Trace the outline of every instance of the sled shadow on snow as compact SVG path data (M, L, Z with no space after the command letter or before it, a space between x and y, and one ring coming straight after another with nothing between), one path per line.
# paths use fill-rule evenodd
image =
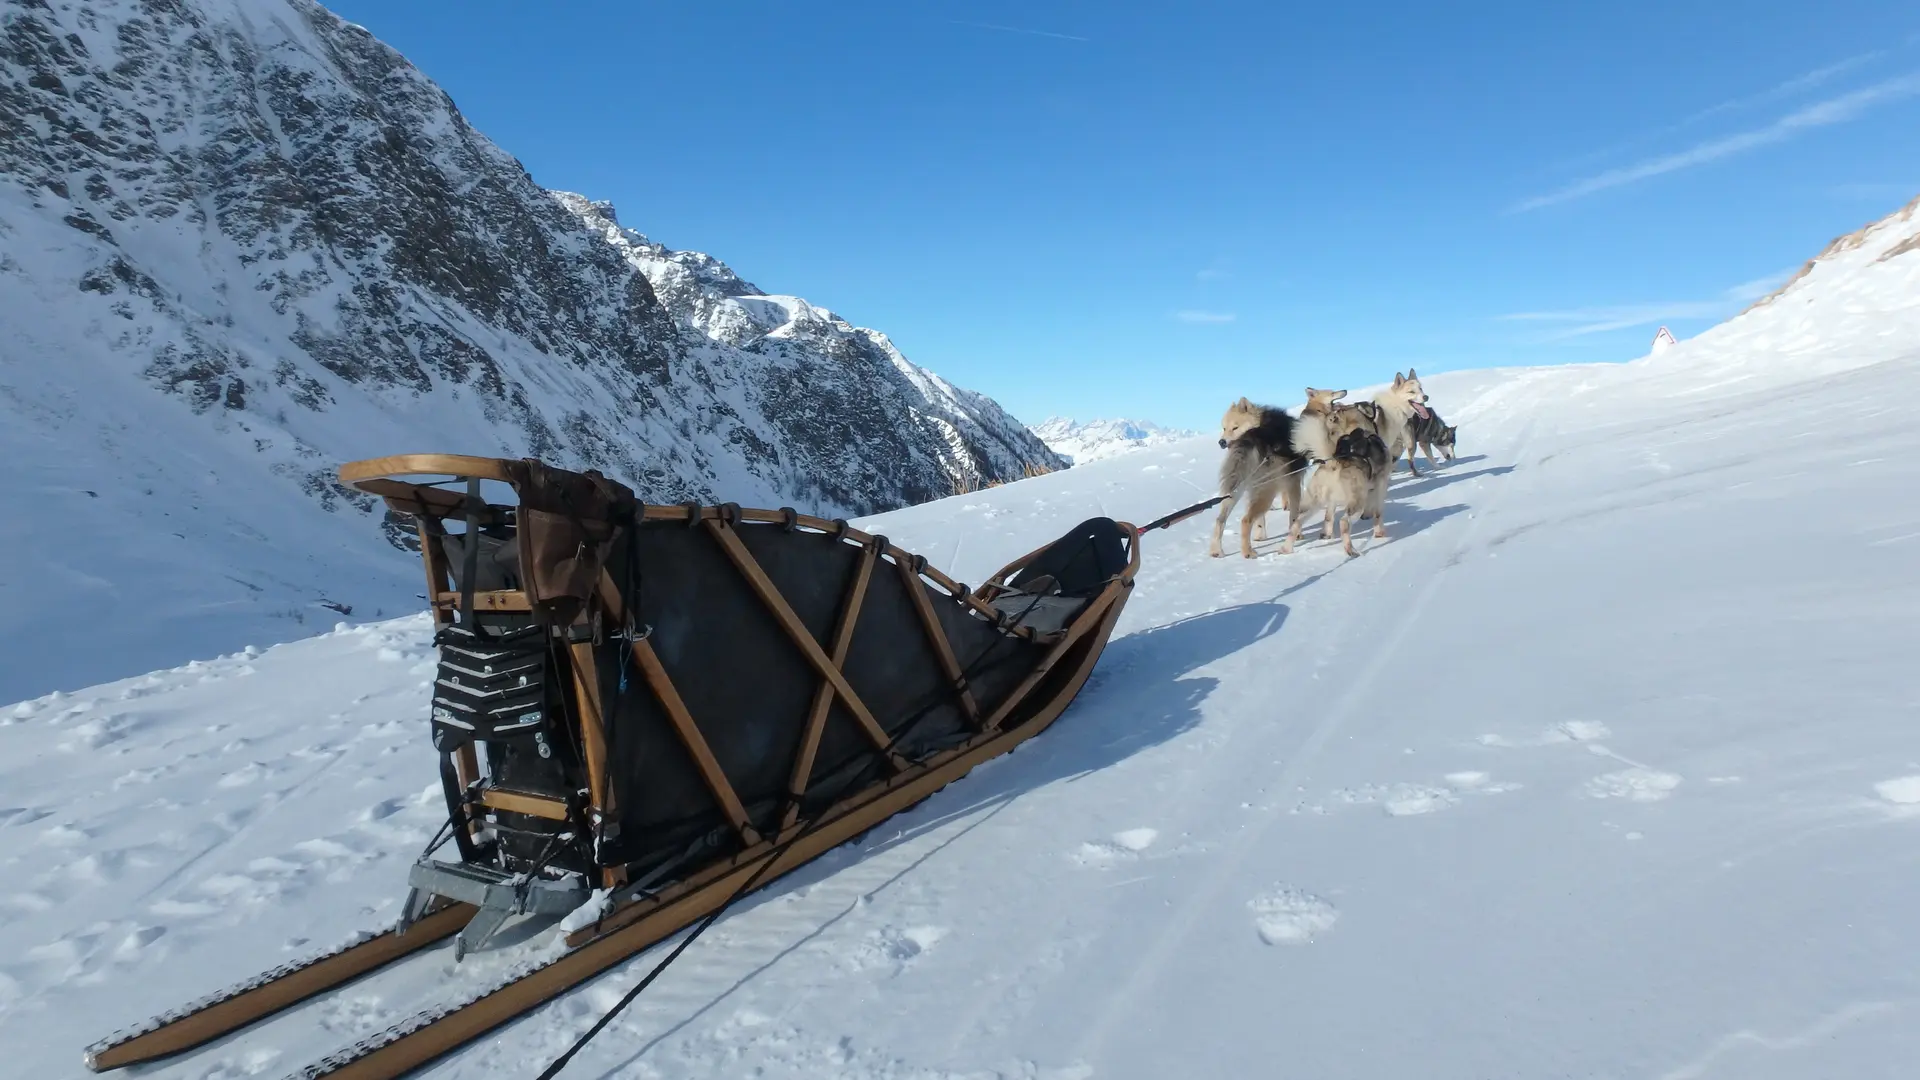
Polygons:
M893 875L862 893L864 898L878 895L1015 802L1022 794L1059 782L1071 783L1177 737L1198 725L1201 705L1219 685L1219 679L1190 673L1277 633L1286 621L1288 606L1269 600L1215 610L1115 639L1107 647L1093 675L1068 710L1045 732L874 828L864 836L783 877L778 883L743 900L734 911L745 912L823 881L954 820L977 814L977 818ZM609 1079L631 1068L642 1057L790 955L805 948L862 905L854 904L832 915L617 1063L598 1074ZM677 934L642 954L650 957L682 936Z
M1218 679L1190 673L1279 632L1289 608L1272 600L1223 608L1129 634L1110 643L1090 679L1068 710L1045 732L1003 757L987 762L919 807L878 826L869 835L887 832L887 839L860 843L860 857L882 852L945 822L1056 782L1073 782L1175 738L1198 725L1200 704L1218 687Z

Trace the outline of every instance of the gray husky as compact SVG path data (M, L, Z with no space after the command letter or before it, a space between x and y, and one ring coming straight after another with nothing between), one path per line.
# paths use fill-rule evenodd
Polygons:
M1409 435L1411 442L1409 449L1409 458L1412 454L1412 447L1416 446L1424 453L1432 467L1438 468L1434 451L1436 447L1448 462L1454 461L1457 426L1449 426L1437 414L1430 410L1425 417L1416 417L1409 423Z

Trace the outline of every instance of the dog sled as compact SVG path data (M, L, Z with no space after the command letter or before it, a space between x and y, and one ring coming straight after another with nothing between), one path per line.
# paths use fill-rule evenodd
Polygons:
M1089 520L969 589L883 537L788 509L645 504L617 481L524 460L414 454L348 463L340 479L414 520L439 654L425 729L437 759L448 817L434 845L412 866L399 923L327 954L287 965L89 1047L85 1063L97 1071L153 1060L196 1047L452 937L456 958L481 947L514 916L558 917L567 948L481 993L404 1021L300 1072L300 1076L398 1077L619 963L905 809L1048 727L1087 681L1135 584L1142 528L1107 518ZM1147 525L1163 527L1210 503Z

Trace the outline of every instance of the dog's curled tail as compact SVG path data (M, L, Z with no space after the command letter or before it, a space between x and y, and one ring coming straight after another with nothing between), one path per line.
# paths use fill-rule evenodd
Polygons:
M1229 445L1219 471L1219 493L1223 496L1231 496L1241 492L1250 486L1254 474L1261 464L1261 455L1256 448L1246 445L1245 440L1238 440Z
M1290 438L1292 452L1310 461L1324 461L1334 457L1335 445L1327 423L1323 417L1308 415L1297 420L1293 426Z

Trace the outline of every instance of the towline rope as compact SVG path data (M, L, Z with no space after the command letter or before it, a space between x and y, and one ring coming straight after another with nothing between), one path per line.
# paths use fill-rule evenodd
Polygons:
M1167 515L1139 528L1141 533L1169 527L1179 523L1216 505L1227 499L1225 494L1192 505Z

